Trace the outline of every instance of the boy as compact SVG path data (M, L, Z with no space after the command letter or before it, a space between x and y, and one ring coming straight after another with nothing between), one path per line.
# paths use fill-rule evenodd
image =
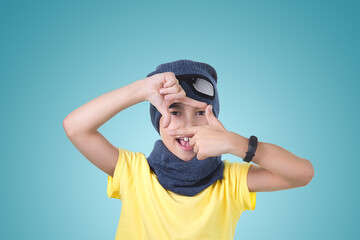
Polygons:
M256 192L274 191L306 186L312 179L314 172L311 162L299 157L276 145L258 141L254 135L248 139L226 129L217 118L219 113L219 101L217 89L217 74L214 68L208 64L189 60L179 60L160 65L145 78L103 95L89 102L72 112L64 121L64 128L70 140L85 157L108 175L107 195L111 198L116 198L122 201L121 214L115 239L233 239L237 222L242 212L246 210L254 210L256 203ZM140 152L134 152L113 146L96 130L102 125L120 111L142 101L149 101L152 124L161 136L161 140L157 140L151 153L147 158ZM227 160L221 161L221 155L227 153L235 155L247 161L231 163ZM249 163L250 160L258 165Z

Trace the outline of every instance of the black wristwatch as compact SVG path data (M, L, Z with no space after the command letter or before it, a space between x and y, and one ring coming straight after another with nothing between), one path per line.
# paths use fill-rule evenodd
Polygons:
M244 159L242 160L249 163L255 155L255 150L256 152L258 140L257 137L252 135L249 139L249 143L248 152L247 150L246 155Z

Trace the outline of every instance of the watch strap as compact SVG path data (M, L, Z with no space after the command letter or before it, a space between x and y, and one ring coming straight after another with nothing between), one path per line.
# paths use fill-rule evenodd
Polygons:
M252 135L249 139L249 143L248 150L246 153L246 155L244 159L242 159L246 162L250 162L255 155L256 150L257 148L258 140L256 136Z

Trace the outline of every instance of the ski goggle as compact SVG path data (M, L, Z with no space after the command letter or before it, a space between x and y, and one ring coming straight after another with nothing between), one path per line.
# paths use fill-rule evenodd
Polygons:
M201 75L189 74L185 75L177 75L176 78L180 81L178 82L185 81L190 86L195 93L205 98L207 98L213 100L215 97L215 89L211 81L207 78Z

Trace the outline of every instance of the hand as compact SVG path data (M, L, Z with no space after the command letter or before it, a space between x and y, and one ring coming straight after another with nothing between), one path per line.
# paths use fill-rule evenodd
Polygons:
M163 123L164 129L170 125L171 117L169 107L172 103L177 102L181 102L188 105L199 108L203 108L207 106L206 102L201 102L187 97L185 92L182 88L175 76L174 72L167 72L163 73L156 74L145 79L145 83L147 84L148 94L146 100L150 101L162 115L165 118Z
M189 145L193 146L193 150L197 155L197 159L202 160L214 156L218 156L222 154L228 153L231 146L231 132L227 131L221 123L214 115L212 111L212 106L208 105L206 108L206 117L209 125L201 126L196 126L188 128L176 129L168 132L171 135L177 135L178 137L186 135L193 135L190 140Z

